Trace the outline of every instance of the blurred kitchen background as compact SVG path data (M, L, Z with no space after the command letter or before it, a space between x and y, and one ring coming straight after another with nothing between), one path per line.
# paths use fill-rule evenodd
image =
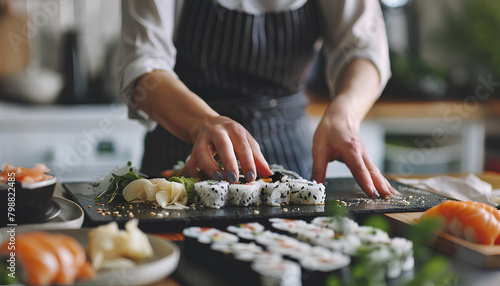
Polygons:
M113 73L113 57L116 52L121 23L121 2L116 0L0 0L0 162L29 167L38 162L45 162L62 181L88 180L104 174L114 167L130 161L139 167L143 150L143 137L146 131L139 123L127 118L127 109L116 100L116 80ZM385 173L407 174L500 171L500 2L495 0L381 0L388 33L393 76L379 101L368 116L361 129L361 136L375 163ZM317 124L324 103L313 101L309 109L312 125ZM331 163L327 176L349 176L350 172L340 163Z

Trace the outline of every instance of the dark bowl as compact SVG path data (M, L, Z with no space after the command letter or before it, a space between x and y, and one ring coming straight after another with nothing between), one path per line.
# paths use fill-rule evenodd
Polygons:
M20 224L44 222L56 216L60 211L60 207L52 198L57 180L55 176L51 176L53 177L43 181L31 183L23 183L16 181L11 185L8 183L0 184L0 223L3 227L8 224Z

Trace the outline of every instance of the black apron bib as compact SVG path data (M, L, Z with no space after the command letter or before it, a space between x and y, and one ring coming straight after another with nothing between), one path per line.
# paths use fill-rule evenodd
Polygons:
M279 164L308 178L312 168L312 155L311 151L313 131L304 112L307 102L306 95L302 92L307 70L314 53L314 45L320 33L320 24L315 1L309 1L302 7L297 10L256 15L250 15L243 12L229 10L209 0L186 0L183 9L175 39L177 54L175 71L185 85L202 98L219 114L230 117L244 126L254 137L259 144L266 159L270 164ZM156 174L170 168L180 160L184 160L191 152L192 146L180 140L159 125L153 132L147 134L145 142L145 151L142 168L146 173Z

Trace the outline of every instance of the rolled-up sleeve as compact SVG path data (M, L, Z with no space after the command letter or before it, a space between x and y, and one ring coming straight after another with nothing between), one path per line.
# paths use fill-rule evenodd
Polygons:
M122 27L120 43L116 60L116 67L119 86L119 98L129 106L129 118L137 119L144 123L148 129L153 129L156 123L144 112L138 108L134 101L135 89L136 81L145 74L157 70L163 70L171 73L175 75L174 69L176 54L176 49L173 43L173 38L175 18L175 9L176 1L171 0L165 1L143 0L139 1L133 0L126 0L122 2Z
M372 62L378 71L380 78L379 95L385 86L391 75L387 38L383 15L379 4L377 0L348 0L342 1L320 0L322 18L324 22L323 49L325 60L325 76L330 92L330 96L335 96L337 84L345 68L355 59L364 59Z

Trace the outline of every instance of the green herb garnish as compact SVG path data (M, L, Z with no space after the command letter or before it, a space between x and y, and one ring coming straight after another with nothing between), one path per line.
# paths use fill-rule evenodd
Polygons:
M107 203L111 203L117 195L122 195L123 189L131 182L138 179L144 179L144 178L135 173L133 167L132 169L130 160L127 164L130 168L129 167L129 172L123 175L117 175L112 172L112 178L110 178L110 183L107 189L99 194L95 199L96 201L100 201L103 194L110 195L110 197Z

